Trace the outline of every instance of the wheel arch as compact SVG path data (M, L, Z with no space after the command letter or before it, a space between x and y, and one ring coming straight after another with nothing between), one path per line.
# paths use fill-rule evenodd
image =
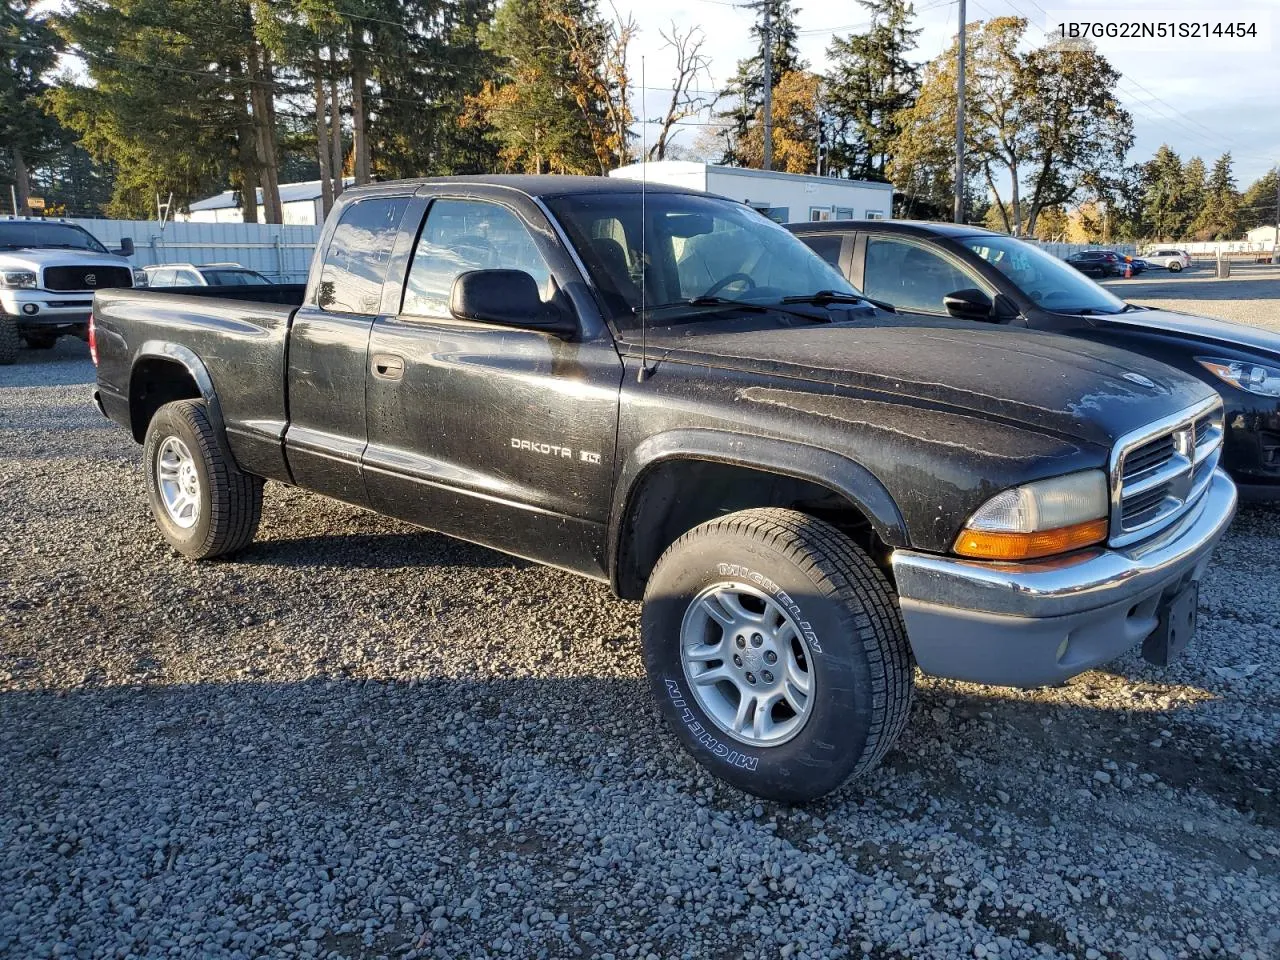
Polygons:
M128 392L131 431L135 441L142 442L155 413L167 403L187 399L204 401L206 415L214 429L221 453L232 463L236 462L227 444L224 419L213 381L206 366L196 353L188 347L167 341L151 340L143 343L135 354L131 365Z
M617 595L630 599L641 598L650 571L665 548L687 530L726 511L771 506L800 507L798 503L819 498L828 506L864 523L884 548L908 546L906 523L886 487L864 466L838 453L795 441L756 437L709 429L689 429L665 432L645 439L632 452L620 469L608 531L610 581ZM750 486L723 489L694 498L672 497L674 484L684 477L731 484L740 479Z

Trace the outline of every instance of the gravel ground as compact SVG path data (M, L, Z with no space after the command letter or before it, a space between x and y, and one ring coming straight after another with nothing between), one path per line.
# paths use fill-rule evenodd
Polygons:
M1185 659L1163 672L1131 656L1058 688L1026 693L921 678L909 732L875 774L804 810L759 802L705 777L659 726L642 679L635 605L614 600L602 586L430 534L271 483L259 542L234 561L191 565L164 546L147 512L136 446L89 405L84 345L68 341L0 371L0 949L4 957L687 957L691 958L974 957L1278 958L1280 938L1280 508L1244 507L1202 592L1201 631Z
M1151 270L1134 279L1106 281L1105 285L1116 295L1133 302L1178 311L1230 320L1280 331L1280 266L1233 262L1231 278L1219 280L1214 275L1213 261L1197 260L1189 270L1176 274L1161 270Z

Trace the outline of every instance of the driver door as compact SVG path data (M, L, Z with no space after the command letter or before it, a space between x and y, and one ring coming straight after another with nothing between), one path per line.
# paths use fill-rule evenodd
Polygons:
M583 284L580 274L538 208L507 193L494 196L474 191L467 195L435 195L408 259L406 284L399 312L377 317L372 326L365 373L369 441L362 462L373 508L425 527L592 576L606 576L605 547L623 363L606 328L580 320L578 336L457 319L449 311L452 282L463 272L490 269L521 269L535 278L545 302L554 300L574 312L566 287Z

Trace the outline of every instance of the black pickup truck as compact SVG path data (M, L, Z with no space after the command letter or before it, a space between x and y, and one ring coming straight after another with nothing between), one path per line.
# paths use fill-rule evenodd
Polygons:
M599 178L493 177L386 183L347 192L325 225L306 289L272 291L277 302L132 290L97 294L92 331L99 407L142 443L150 503L164 537L188 558L223 556L250 545L259 520L265 479L296 485L442 532L604 581L621 597L643 599L643 654L660 709L690 752L720 777L761 796L797 801L823 794L881 759L907 722L915 669L967 681L1028 686L1057 683L1136 646L1159 664L1180 652L1195 626L1198 583L1236 507L1235 487L1217 465L1223 434L1220 399L1205 385L1152 360L1045 333L975 329L960 320L896 314L870 303L800 241L746 206L703 194Z

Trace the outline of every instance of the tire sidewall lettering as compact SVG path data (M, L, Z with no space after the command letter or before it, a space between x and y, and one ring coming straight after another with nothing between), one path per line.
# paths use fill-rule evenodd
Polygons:
M804 615L798 603L784 590L768 577L742 564L718 563L716 569L720 576L746 580L768 594L780 604L791 617L812 652L816 654L823 654L821 643L811 623Z
M667 677L664 681L668 697L677 714L677 719L689 732L697 743L717 759L731 766L751 771L756 771L760 758L743 753L740 749L727 746L701 723L684 696L677 680Z

